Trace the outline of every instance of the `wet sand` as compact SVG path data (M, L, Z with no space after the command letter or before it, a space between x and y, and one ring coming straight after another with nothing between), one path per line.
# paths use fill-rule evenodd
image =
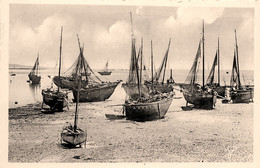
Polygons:
M110 99L104 102L80 103L79 108L79 128L87 130L87 143L86 148L69 148L60 144L60 134L65 123L69 122L73 123L74 117L75 103L70 103L70 109L63 112L52 114L44 114L40 112L41 102L13 109L9 109L9 162L116 162L253 162L253 103L247 104L222 104L219 99L214 110L201 110L195 109L191 111L182 111L181 106L185 105L185 101L180 92L176 91L176 96L183 98L173 100L169 110L164 118L159 120L146 122L135 122L124 119L116 120L108 120L105 116L106 113L113 114L120 114L122 111L122 107L108 105L124 103L124 92L120 85Z

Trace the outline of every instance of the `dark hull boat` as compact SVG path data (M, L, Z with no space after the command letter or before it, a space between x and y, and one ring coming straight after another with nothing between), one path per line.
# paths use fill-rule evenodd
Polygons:
M68 95L65 93L57 91L49 90L51 89L45 89L47 90L42 90L43 102L50 107L51 110L56 110L60 112L64 110L62 109L68 106Z
M101 75L109 75L113 72L109 71L108 70L108 60L103 71L97 72Z
M75 146L80 145L80 147L82 143L85 143L85 148L86 146L87 133L78 127L78 106L79 100L78 102L79 96L79 91L81 87L81 75L79 74L78 82L77 93L76 97L77 97L75 112L74 125L73 127L71 124L70 124L63 128L63 131L61 133L61 137L62 141L61 142L63 141L68 144L74 146L72 147L77 147Z
M237 43L236 30L235 31L235 46L234 55L232 72L230 84L231 87L230 96L232 103L246 103L253 102L254 92L254 88L252 87L242 86L240 79L239 61L238 52L238 47Z
M230 94L231 99L233 103L248 103L253 101L254 93L254 91L252 90L233 90Z
M70 128L71 127L68 127L64 128L61 134L61 137L63 141L70 145L75 146L80 145L85 142L86 142L86 140L87 134L82 130L78 128L74 131L72 127Z
M78 77L80 74L81 78L80 82L81 84L81 88L79 92L79 102L88 102L103 101L107 99L113 94L114 90L116 87L120 82L112 82L107 83L101 80L94 72L89 65L83 54L83 52L84 48L79 47L80 49L80 53L77 59L73 65L67 70L68 76L64 76L59 78L54 76L53 80L56 85L61 87L62 88L67 88L72 90L74 99L73 100L75 103L77 100L77 87L79 82ZM80 46L80 43L79 39L78 37L78 42ZM91 77L89 73L93 74Z
M109 75L113 72L109 71L102 71L97 73L101 74L99 75Z
M209 109L213 109L216 102L216 95L208 93L203 93L203 92L191 94L192 93L183 92L184 97L187 102L194 105L194 107L198 108Z
M61 75L60 79L58 76L54 76L52 80L53 80L54 84L59 87L65 89L69 89L71 90L77 87L78 83L77 81L71 78L67 77L62 77ZM83 89L84 88L87 86L87 82L85 81L81 81Z
M120 82L112 82L114 83L109 83L101 85L91 87L87 88L82 88L79 93L79 102L90 102L103 101L109 98L113 93L115 89L119 83ZM76 102L77 100L77 91L75 90L73 90L73 94L74 98L73 101Z
M39 53L37 57L37 58L33 67L30 73L28 74L29 80L32 84L39 84L41 80L41 76L39 76Z
M68 94L64 92L60 91L60 88L59 85L57 90L53 90L52 88L47 88L46 90L42 90L43 102L44 103L49 106L51 111L53 112L58 111L60 112L64 110L62 109L68 106ZM60 48L59 65L59 73L58 77L60 77L61 66L61 62L62 44L62 34L63 28L61 28Z
M132 29L132 44L131 57L129 74L127 83L123 85L125 91L128 96L125 102L124 107L125 111L126 119L130 120L139 121L147 121L159 119L163 118L167 112L171 103L173 99L174 94L172 91L171 93L157 94L157 92L154 88L153 67L153 58L152 41L151 44L151 85L150 87L142 83L142 62L143 40L141 43L141 47L139 51L138 58L136 56L135 40ZM136 95L135 99L133 99L133 95ZM132 16L131 18L131 24L132 22ZM140 60L140 66L138 65ZM140 59L139 58L140 55Z
M226 97L225 96L225 91L227 88L227 86L216 86L212 85L211 88L215 91L216 91L220 98Z
M185 81L185 84L179 85L182 89L183 94L186 101L186 107L188 107L188 103L192 104L195 107L205 109L213 109L215 105L216 101L216 97L217 93L211 89L210 89L204 85L204 23L203 21L202 38L201 40L200 40L195 59L188 75ZM197 74L201 57L201 49L203 50L202 57L203 57L202 68L202 86L198 83L197 78ZM200 46L202 45L203 47Z
M143 102L133 103L125 103L124 108L125 106L126 119L130 120L139 121L147 121L159 119L164 118L164 117L168 110L170 105L171 105L173 99L173 95L172 97L165 98L159 101L152 102L148 102L142 103Z
M39 84L41 80L41 76L39 76L32 74L28 74L29 80L30 80L32 84Z

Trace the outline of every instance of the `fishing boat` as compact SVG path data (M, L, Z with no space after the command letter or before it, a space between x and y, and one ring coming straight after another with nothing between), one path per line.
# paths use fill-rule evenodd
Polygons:
M186 106L188 106L188 103L192 104L194 107L206 109L213 109L215 105L216 101L216 97L217 93L211 89L205 86L204 75L204 61L205 57L204 52L204 22L203 20L202 33L202 38L199 42L199 44L195 58L193 64L185 81L185 85L183 85L182 91L185 99L186 101ZM202 85L199 84L197 79L198 77L198 72L199 64L201 57L201 49L202 51Z
M231 87L230 94L231 101L234 103L248 103L252 101L253 101L254 93L254 88L252 87L248 87L244 85L244 86L241 84L240 77L239 61L238 48L237 42L236 29L235 32L235 44L234 55L232 71L231 79L230 84Z
M219 37L218 39L218 45L214 60L208 77L206 82L208 87L212 88L213 89L218 93L218 97L220 98L224 98L225 96L225 94L226 86L221 86L220 81L220 60L219 43ZM217 82L214 81L215 77L215 69L217 65L218 67L218 78Z
M132 34L131 36L132 40L130 69L129 72L128 83L135 83L137 87L139 96L137 99L132 99L132 95L130 95L126 92L128 96L125 101L124 107L126 116L126 119L130 120L141 121L146 121L160 119L164 117L167 112L172 101L173 100L174 92L167 93L161 94L163 93L156 93L158 92L154 89L153 68L153 59L152 40L151 43L151 74L152 78L151 87L148 88L148 92L144 95L142 89L142 76L142 59L143 57L142 52L140 52L140 66L138 66L138 59L136 58L135 39L133 32L133 28L132 30ZM131 24L132 26L132 16L130 12ZM126 83L125 88L129 87ZM143 46L142 44L141 47L141 51L142 51ZM140 69L138 68L141 67Z
M39 76L39 52L38 55L34 65L31 71L28 75L29 79L29 83L30 82L33 84L39 84L41 80L41 76Z
M161 64L159 68L155 74L154 83L154 89L162 93L166 93L174 91L173 90L172 83L168 82L166 83L164 82L165 78L165 74L167 65L168 58L170 45L171 44L171 40L170 38L168 45L168 47L165 54ZM151 84L151 79L148 83L147 81L146 84L150 86ZM171 75L171 82L173 81L172 74Z
M105 67L103 71L97 72L101 75L109 75L113 72L109 71L108 70L108 62L107 60Z
M130 120L141 121L147 121L159 119L164 118L164 117L168 110L172 102L174 94L174 92L164 93L159 92L159 93L154 89L153 80L153 75L152 76L152 81L151 88L149 88L149 96L147 97L141 95L141 90L140 83L138 82L139 96L139 97L136 101L131 99L131 98L126 100L124 105L126 117L126 119ZM138 73L138 67L136 67L136 73ZM152 63L153 61L153 55L152 57ZM142 79L138 80L136 81L141 81L141 80ZM153 62L152 64L151 68L153 66ZM153 71L152 69L152 75ZM151 44L152 46L152 41Z
M171 78L167 79L167 84L176 84L172 76L172 68L170 71L170 77Z
M85 76L91 76L91 72L89 72L89 69L88 64L84 64L86 63L86 61L80 54L72 66L65 72L64 71L64 76L54 76L52 79L52 80L56 86L60 87L64 89L68 89L72 90L75 88L77 88L78 84L77 75L76 75L80 68L84 70L82 74L83 77L81 83L82 88L84 88L86 87L88 83Z
M136 58L136 50L135 45L132 44L131 58L130 65L129 76L127 82L122 84L122 86L128 96L133 100L137 100L140 96L140 95L143 97L149 97L149 88L145 81L141 81L139 85L138 84L137 79L136 68L138 65L139 59L138 59L142 53L143 47L143 39L141 42L141 46L138 53L138 55ZM143 71L139 71L141 76ZM144 66L142 65L140 65L140 67ZM140 69L141 70L141 67Z
M44 103L45 104L49 106L51 112L59 111L63 111L63 107L64 108L68 106L68 94L67 92L63 92L59 89L61 88L59 86L57 90L52 89L54 88L50 88L44 89L42 90L43 102L42 107ZM59 75L60 77L61 69L61 62L62 44L62 34L63 28L61 28L60 48L59 65Z
M80 74L85 78L80 81L83 82L85 87L82 87L79 92L79 97L75 96L77 95L77 90L73 89L73 97L74 97L73 101L76 102L78 97L79 98L79 102L90 102L103 101L109 98L113 93L115 89L121 81L111 82L105 82L100 79L94 72L90 67L88 63L84 57L83 51L83 47L80 46L80 42L78 37L78 41L80 52L80 60L76 67L74 68L73 72L75 72L74 75L78 73L79 71L83 73ZM87 72L87 68L93 75L93 77L86 75Z
M61 133L61 144L62 142L63 141L72 146L75 147L78 145L82 146L80 145L84 142L86 147L86 143L87 135L86 130L84 131L78 127L78 110L79 98L77 98L75 113L74 120L74 124L72 127L72 124L68 124L68 125L64 127ZM79 93L81 80L80 81L81 75L79 78L77 92L77 97L79 97Z

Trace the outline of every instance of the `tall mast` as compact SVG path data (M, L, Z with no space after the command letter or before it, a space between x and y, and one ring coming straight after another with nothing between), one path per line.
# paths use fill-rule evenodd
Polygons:
M39 51L38 53L36 66L36 75L38 75L39 62Z
M141 58L139 59L141 59L140 70L140 85L142 82L142 68L143 70L142 65L143 67L142 63L143 59L142 61L143 57L142 58L143 54L142 56L143 52L143 37L141 40L141 53L140 54ZM141 86L140 88L140 91L139 94L141 98Z
M217 57L218 61L218 83L220 86L220 58L219 45L219 36L218 39L218 50L217 55L218 53Z
M203 60L203 64L202 62L203 65L203 69L202 71L203 75L202 73L203 81L203 89L204 87L204 82L205 84L204 79L204 56L205 58L204 53L204 21L203 19L203 23L202 36L203 50L203 56L202 54Z
M237 42L236 29L235 31L235 38L236 52L237 65L237 69L238 83L239 88L241 86L240 77L239 63L238 50Z
M62 37L63 27L61 27L61 32L60 45L60 50L59 63L59 82L60 80L61 66L61 61L62 47ZM59 90L59 85L58 87L58 92Z
M152 83L152 94L153 92L154 88L154 84L153 81L154 83L153 74L153 53L152 40L151 42L151 69Z
M75 111L74 126L74 133L77 129L77 125L78 117L78 111L79 97L79 91L81 88L81 69L79 73L78 83L77 96L76 107Z

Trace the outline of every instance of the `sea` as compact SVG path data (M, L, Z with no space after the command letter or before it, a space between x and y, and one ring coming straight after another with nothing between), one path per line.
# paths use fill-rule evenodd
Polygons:
M42 102L42 94L41 96L42 89L44 89L52 87L56 87L54 83L52 82L51 77L58 75L57 70L49 69L40 70L41 83L37 85L34 85L28 82L28 75L31 70L23 69L9 69L9 108L15 108L21 106L38 102ZM97 72L96 74L101 80L109 82L113 82L118 80L122 80L122 83L126 81L129 73L128 70L122 69L113 69L111 75L107 76L100 76ZM172 70L172 74L173 78L176 83L184 83L187 76L190 70L182 69L178 69L176 70ZM241 80L242 84L253 85L254 83L254 71L250 70L241 70ZM231 71L221 70L221 85L229 85L231 76ZM166 79L168 79L170 75L170 70L166 70ZM69 100L72 100L72 93L69 93ZM120 85L115 89L122 89ZM203 75L199 74L198 79ZM148 74L144 72L143 74L148 76ZM205 74L209 74L209 72L205 72ZM11 76L11 74L15 74L15 76ZM119 93L124 93L123 91Z

